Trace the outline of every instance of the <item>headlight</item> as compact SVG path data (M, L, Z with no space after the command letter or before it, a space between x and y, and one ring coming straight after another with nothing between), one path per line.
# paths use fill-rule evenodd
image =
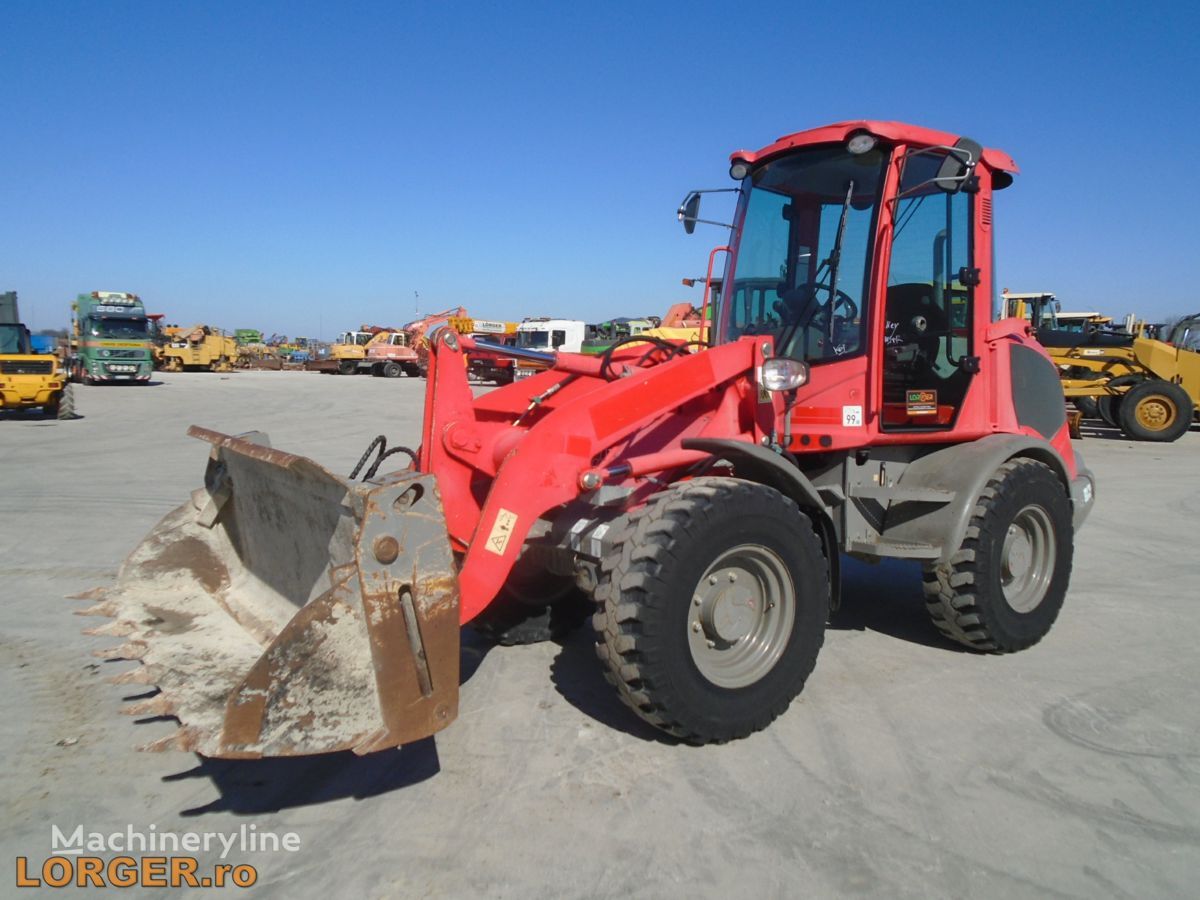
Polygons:
M847 149L851 154L860 155L868 152L874 148L877 142L876 138L871 134L864 132L858 132L850 137L847 142Z
M761 372L761 383L763 388L772 392L793 390L807 383L809 372L809 367L805 362L787 358L776 357L764 361Z

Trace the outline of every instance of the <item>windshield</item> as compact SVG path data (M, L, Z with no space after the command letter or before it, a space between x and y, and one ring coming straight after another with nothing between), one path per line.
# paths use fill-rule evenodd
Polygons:
M732 286L721 300L720 331L722 343L750 334L768 334L774 337L776 355L808 360L841 358L864 350L871 240L887 156L881 147L856 156L838 145L808 148L759 166L743 182L739 213L742 224L724 283Z
M544 348L548 346L549 332L544 330L533 331L527 330L518 331L518 336L517 346L527 348Z
M93 316L88 319L88 333L92 336L104 338L123 338L146 339L148 332L148 320L143 317L125 317Z
M24 326L17 324L0 324L0 354L30 354L29 340Z

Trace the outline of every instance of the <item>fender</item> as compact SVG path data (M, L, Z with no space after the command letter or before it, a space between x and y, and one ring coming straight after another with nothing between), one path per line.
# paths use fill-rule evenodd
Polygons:
M1073 497L1071 472L1057 450L1045 440L1025 435L995 434L970 442L949 446L921 457L906 467L897 484L900 488L945 490L954 492L954 499L925 515L885 527L887 540L927 544L941 547L940 562L948 563L964 539L977 499L988 481L1000 466L1013 458L1029 458L1047 464L1060 480L1069 497Z
M680 442L683 449L704 451L731 462L738 476L773 488L796 502L798 506L812 517L814 526L823 544L830 571L830 611L839 609L841 592L840 575L840 550L836 530L828 508L812 483L802 471L771 450L748 442L733 439L689 438Z

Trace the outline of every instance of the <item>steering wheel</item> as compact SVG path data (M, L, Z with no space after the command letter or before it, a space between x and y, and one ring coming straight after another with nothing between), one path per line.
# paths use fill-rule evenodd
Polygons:
M811 321L823 313L832 314L841 307L847 308L843 319L852 320L858 317L859 310L856 302L842 290L831 292L831 286L815 282L805 282L782 294L774 306L784 321L793 324L800 322L804 313L817 298L818 293L823 292L831 295L830 299L807 315L807 321Z

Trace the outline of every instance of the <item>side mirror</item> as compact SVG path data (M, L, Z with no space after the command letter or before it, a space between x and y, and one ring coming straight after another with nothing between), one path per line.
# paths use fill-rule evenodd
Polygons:
M698 216L701 197L700 192L692 191L685 199L677 211L677 217L683 224L684 229L687 234L693 234Z
M983 149L980 144L968 138L960 138L954 146L953 151L947 154L940 167L934 181L938 188L947 193L957 193L965 187L982 155Z

